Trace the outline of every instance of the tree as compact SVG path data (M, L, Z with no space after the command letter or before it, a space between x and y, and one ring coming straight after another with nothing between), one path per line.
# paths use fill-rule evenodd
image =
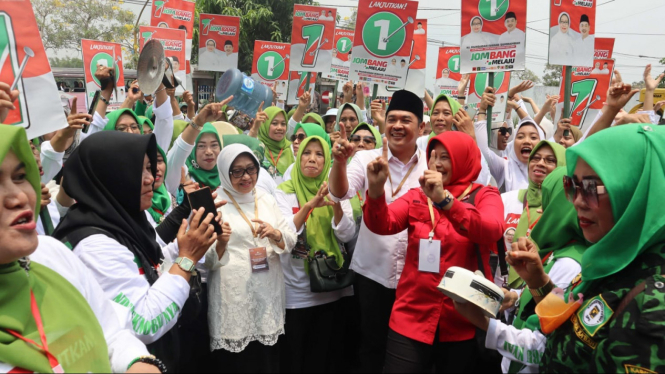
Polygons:
M537 76L534 72L529 69L525 69L524 71L516 71L512 72L513 76L517 78L522 81L523 81L527 80L532 82L535 84L541 83L541 78Z
M544 70L544 74L542 79L544 86L560 86L562 75L562 66L559 66L547 64Z
M75 57L64 57L62 58L54 57L49 59L50 64L52 67L73 68L83 68L83 62L81 58Z
M341 26L342 27L346 29L355 30L356 23L357 17L357 11L358 11L357 7L356 7L352 9L352 13L350 17L345 17Z
M71 49L81 50L81 39L87 39L122 43L131 47L131 39L134 29L135 15L130 11L122 9L118 4L118 0L33 0L32 4L45 48L48 50Z
M251 73L255 40L262 40L290 43L294 3L313 5L313 0L198 0L196 6L196 14L195 25L198 25L199 13L206 13L227 15L240 17L240 26L239 53L238 68L247 74ZM195 26L193 34L193 50L198 52L198 37L199 30ZM192 53L192 63L198 62L198 53Z

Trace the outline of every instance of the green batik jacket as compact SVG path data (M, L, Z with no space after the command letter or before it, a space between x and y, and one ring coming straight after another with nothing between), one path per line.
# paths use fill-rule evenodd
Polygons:
M583 304L570 319L547 337L546 350L541 362L540 373L567 372L647 373L665 372L665 279L662 275L665 271L665 258L664 247L659 253L646 253L640 256L622 271L600 281L585 295ZM615 316L614 312L629 291L646 279L646 289L632 300L620 315Z

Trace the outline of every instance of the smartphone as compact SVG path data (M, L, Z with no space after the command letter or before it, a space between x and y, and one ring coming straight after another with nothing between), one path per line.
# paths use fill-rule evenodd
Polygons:
M215 218L217 214L215 206L214 200L212 196L212 192L209 187L205 187L188 194L188 198L192 209L197 209L204 208L205 210L203 217L207 217L208 213L212 213ZM222 229L220 224L213 218L211 222L217 234L220 235L222 234Z
M89 115L93 116L94 113L101 94L101 90L96 90L96 91L90 104L90 106L88 112ZM83 133L87 133L89 129L89 125L84 125L82 131Z

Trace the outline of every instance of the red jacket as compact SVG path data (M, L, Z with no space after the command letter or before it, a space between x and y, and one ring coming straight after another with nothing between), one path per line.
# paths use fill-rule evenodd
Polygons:
M418 271L420 239L427 239L432 227L426 196L420 188L412 189L390 205L386 204L384 195L375 200L368 196L363 208L363 218L366 225L372 232L382 235L396 234L408 228L409 236L405 264L396 291L396 298L390 320L390 328L401 335L428 344L433 344L437 327L439 331L439 341L444 342L464 341L475 337L475 327L455 310L452 300L441 293L437 288L446 270L452 266L458 266L473 271L478 270L478 263L473 243L478 243L485 269L484 273L491 277L489 262L490 251L496 251L496 242L502 237L503 215L503 206L499 191L492 187L482 187L476 194L473 205L455 200L451 209L446 211L434 207L434 215L437 222L434 239L441 241L440 273L422 272Z

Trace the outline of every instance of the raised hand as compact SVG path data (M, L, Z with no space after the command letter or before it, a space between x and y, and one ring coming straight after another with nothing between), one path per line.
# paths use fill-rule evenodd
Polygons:
M620 116L620 118L615 122L615 126L626 124L641 123L650 124L651 120L648 114L644 113L635 113L631 114L627 113L624 115Z
M323 182L315 197L306 204L306 210L308 211L312 209L329 206L333 206L335 203L331 201L327 201L326 198L328 194L328 186L327 182Z
M350 103L352 102L353 90L353 85L352 81L349 81L344 84L342 89L343 93L344 101L346 103Z
M508 93L508 98L514 99L512 98L517 94L521 92L523 92L534 87L534 83L530 81L523 81L518 85L514 87L510 88L510 89Z
M612 86L618 83L623 83L622 77L618 69L614 69L614 74L612 78L611 84Z
M273 93L273 98L272 105L276 105L278 99L277 98L278 96L276 90L276 84L275 84L271 87L272 95Z
M549 278L543 268L542 261L537 251L536 245L529 238L523 237L516 242L512 243L512 250L507 253L506 260L508 263L527 284L530 288L534 289L542 287L549 282Z
M143 98L143 95L136 80L134 80L130 85L129 89L127 91L126 95L131 101L135 103ZM134 93L134 88L138 89L137 93Z
M606 101L606 105L614 110L618 111L624 107L627 103L640 89L632 89L631 85L622 83L618 83L609 88L608 96Z
M332 152L334 158L336 162L342 162L347 163L348 158L352 157L355 151L355 146L349 142L346 132L345 126L340 126L339 137L333 145Z
M103 87L102 91L113 92L112 75L114 72L114 68L98 65L95 74L95 78L100 82Z
M83 129L84 126L90 125L90 121L92 120L92 116L86 113L77 113L77 97L74 97L72 101L72 106L71 111L67 119L69 127L62 130L69 130L73 134L76 130Z
M231 101L233 100L233 96L231 96L219 103L211 103L205 106L195 117L193 121L196 125L201 126L208 122L213 122L217 121L222 118L224 114L223 107Z
M557 125L557 134L560 130L562 133L571 129L571 123L572 119L570 118L564 118L560 119Z
M453 119L453 123L459 131L463 132L469 135L475 139L475 130L473 120L468 114L465 110L460 108L456 114Z
M495 93L494 95L495 89L492 87L486 87L479 105L479 110L486 111L488 106L492 106L492 108L495 104L496 98Z
M378 157L367 165L367 174L369 187L368 192L370 197L375 199L381 196L384 192L384 186L389 176L388 153L388 143L386 138L383 138L383 142L382 155Z
M184 91L183 95L182 96L184 102L187 103L188 107L191 105L192 106L196 105L195 104L194 101L193 96L190 91Z
M645 69L643 76L645 84L645 87L647 91L653 91L657 88L661 81L665 76L665 73L662 73L659 75L654 79L651 74L652 66L651 64L648 64Z
M305 91L303 95L300 96L299 101L299 106L301 106L306 109L310 105L311 101L311 94L309 91Z
M19 90L10 91L10 85L0 81L0 124L4 122L10 110L15 110L15 107L13 103L19 96Z
M217 238L213 225L210 224L214 217L210 212L203 220L204 209L192 210L193 216L189 224L189 231L187 228L187 222L184 218L177 236L177 241L179 249L179 257L186 257L195 262L199 261L210 247L213 245Z
M470 79L470 74L463 74L459 82L458 87L458 96L464 96L467 87Z
M384 123L385 123L385 121L386 105L384 101L377 99L376 99L371 102L371 115L373 120L377 122Z
M44 183L41 183L41 207L45 208L46 206L50 204L51 200L51 195L49 190Z
M419 182L426 196L430 198L432 202L439 203L447 197L443 187L443 178L441 173L436 168L436 152L432 150L428 164L428 170L425 170L423 175L419 178Z

